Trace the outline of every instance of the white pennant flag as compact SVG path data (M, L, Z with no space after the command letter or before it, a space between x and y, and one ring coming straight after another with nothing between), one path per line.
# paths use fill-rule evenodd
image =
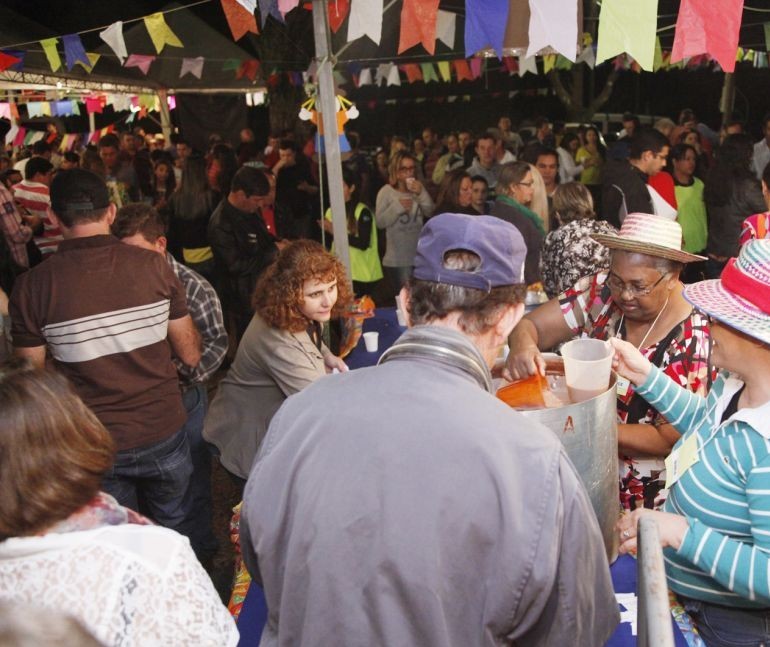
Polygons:
M363 68L360 73L359 78L359 84L358 82L359 87L366 85L372 85L373 82L372 77L371 68Z
M380 86L383 82L387 80L388 74L390 70L390 64L380 64L376 71L375 77L375 81L376 85Z
M454 48L456 24L456 15L455 13L439 10L437 14L436 31L436 39L440 41L450 48Z
M536 57L534 56L529 57L519 56L518 60L519 66L518 73L520 77L523 77L525 73L529 72L536 75L538 74L537 66L536 61Z
M595 66L595 52L593 46L589 44L585 46L580 54L576 59L576 63L583 63L587 64L589 68L593 69Z
M380 45L382 29L382 22L383 0L354 0L351 4L348 22L348 31L347 38L349 42L363 36L368 36L375 44Z
M577 53L577 41L578 37L577 22L577 3L573 0L529 0L529 4L531 16L529 26L529 44L526 54L527 58L533 56L543 48L549 46L574 63Z
M255 12L257 4L257 0L235 0L240 5L247 11L251 14Z
M201 80L204 61L204 57L200 56L195 58L183 58L179 77L181 78L187 74L191 74Z
M122 29L123 25L122 21L117 21L98 34L101 39L111 48L122 64L127 56L127 52Z
M397 64L390 63L390 68L387 75L387 86L393 86L391 85L401 86L401 81Z
M13 121L11 121L11 126L5 138L5 143L9 145L13 142L19 130L19 126Z

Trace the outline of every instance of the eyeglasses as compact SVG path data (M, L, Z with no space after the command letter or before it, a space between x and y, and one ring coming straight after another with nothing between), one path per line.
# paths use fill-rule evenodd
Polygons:
M413 166L402 166L397 169L401 172L415 171L416 166L411 165Z
M518 182L515 184L527 187L532 187L534 183L534 180L527 182L524 181Z
M621 296L624 292L628 292L632 296L637 298L649 295L662 281L669 273L662 274L656 282L650 286L636 286L631 284L627 284L622 281L615 275L611 273L610 274L606 282L611 290Z

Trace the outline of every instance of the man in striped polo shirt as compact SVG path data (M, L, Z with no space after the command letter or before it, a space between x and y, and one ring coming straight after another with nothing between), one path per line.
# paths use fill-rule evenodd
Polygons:
M50 186L53 176L54 168L50 161L42 157L31 157L25 167L25 179L12 187L13 192L18 206L35 219L34 229L35 233L34 241L44 259L50 254L55 252L62 237L61 231L50 217Z
M144 512L166 527L177 528L184 518L183 500L192 468L188 443L182 428L186 417L170 350L187 366L197 366L201 356L200 337L187 310L184 289L165 259L153 252L122 244L109 231L116 214L104 180L90 171L75 169L58 173L51 185L52 212L65 237L56 254L17 279L11 297L12 336L16 354L42 366L49 356L52 366L70 379L79 394L113 436L118 450L113 468L106 474L102 488L125 506L136 509L141 498Z

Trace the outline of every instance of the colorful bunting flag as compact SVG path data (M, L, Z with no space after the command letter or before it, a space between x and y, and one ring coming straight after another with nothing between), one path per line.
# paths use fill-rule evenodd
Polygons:
M86 55L88 59L88 64L82 61L76 62L83 67L86 71L90 73L93 69L96 64L101 57L101 55L97 53L91 52L87 52Z
M299 0L278 0L277 8L279 12L284 18L287 13L299 5Z
M348 41L352 41L364 36L368 36L376 45L380 45L382 29L383 0L359 0L352 3L348 23L348 32L347 37Z
M604 0L601 7L598 32L598 49L595 62L600 63L621 53L626 52L639 62L642 68L652 72L654 59L654 48L657 23L657 12L658 0L636 0L632 2L625 0Z
M392 64L380 64L377 68L375 76L375 84L379 87L383 81L387 81L388 76Z
M55 72L59 70L61 66L61 59L57 49L58 38L55 37L42 40L40 42L52 71Z
M130 54L123 67L138 67L142 72L146 76L152 63L156 58L156 56L148 55Z
M499 58L502 58L503 41L508 15L508 0L466 0L465 38L465 50L466 58L470 58L478 51L490 46L497 52Z
M577 56L578 24L577 2L573 0L529 0L530 18L528 35L529 43L526 55L533 56L540 50L548 46L565 56L569 60L574 62Z
M12 121L11 126L5 137L5 144L11 144L15 141L19 131L20 127L16 123Z
M359 87L367 85L372 85L373 82L372 77L371 68L363 68L360 73L358 83Z
M333 33L337 33L346 19L350 7L349 0L334 0L334 2L329 2L328 7L328 16L330 29Z
M593 69L595 66L595 51L593 45L589 43L590 44L585 45L575 61L577 63L585 63L589 68Z
M66 65L67 69L71 70L77 62L90 66L90 61L84 49L80 38L78 34L71 34L62 36L62 40L64 48Z
M128 56L123 34L123 25L122 21L117 21L99 33L100 38L112 49L122 65Z
M101 114L103 111L103 103L101 99L97 97L86 97L85 99L86 109L88 114L99 113Z
M55 108L57 115L62 116L68 116L73 114L73 101L69 100L60 100L55 103L56 108Z
M440 77L443 82L451 82L451 67L449 61L439 61L437 64Z
M436 25L439 0L404 0L402 6L398 55L418 44L422 44L423 48L431 55L435 53Z
M767 50L770 50L770 22L766 22L763 26L764 30L765 44Z
M24 142L26 136L26 132L27 132L25 127L18 127L14 140L12 145L16 147L22 146Z
M543 67L544 75L551 71L555 67L556 59L556 55L552 54L547 55L543 56Z
M459 59L452 62L452 65L455 71L456 79L459 82L465 80L473 81L473 76L468 63L465 59Z
M148 16L144 17L144 23L146 27L157 53L160 54L166 45L183 48L183 44L166 23L164 15L161 11Z
M259 34L259 30L256 21L254 12L256 7L256 0L254 0L250 3L246 0L221 0L223 10L234 40L238 41L247 33Z
M436 39L451 49L453 49L456 35L456 13L440 10L437 12L436 29Z
M401 81L399 73L399 69L397 65L390 63L387 75L387 86L401 86Z
M268 15L273 16L278 22L285 23L283 16L278 9L277 0L258 0L262 28L264 28Z
M406 64L402 66L402 69L407 76L408 83L414 83L418 81L422 81L423 77L420 68L417 64Z
M503 57L503 65L507 70L509 74L513 74L517 72L518 68L515 58L511 56Z
M19 63L22 59L4 52L0 52L0 72L4 71Z
M432 63L421 63L420 66L422 74L423 79L425 83L434 82L438 82L438 77L435 69Z
M670 61L677 62L686 57L702 53L708 53L717 61L725 72L733 72L735 67L735 55L738 48L738 41L744 0L710 0L706 2L695 0L681 0Z
M260 66L259 60L253 59L249 59L242 62L236 73L236 78L241 80L244 76L254 82Z
M518 59L518 71L519 77L523 77L527 73L538 74L536 59L536 57L530 57L520 56Z
M184 74L191 74L199 79L201 79L204 61L204 57L200 56L195 58L183 58L179 76L180 79L186 75Z
M481 76L482 63L482 59L477 57L473 57L469 62L469 66L472 76L474 80Z

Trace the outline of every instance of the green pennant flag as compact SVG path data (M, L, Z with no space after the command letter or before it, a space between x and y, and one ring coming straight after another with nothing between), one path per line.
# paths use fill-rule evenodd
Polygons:
M558 54L556 61L555 68L559 70L570 70L574 64L570 60L563 56L564 55Z
M432 63L422 63L421 68L423 76L423 81L426 83L433 81L438 82L438 77L435 69Z
M241 67L241 61L238 59L228 59L224 61L222 67L222 71L226 71L237 70Z
M655 46L653 64L653 72L656 72L660 70L663 64L663 58L661 42L659 37L656 37L655 42Z

